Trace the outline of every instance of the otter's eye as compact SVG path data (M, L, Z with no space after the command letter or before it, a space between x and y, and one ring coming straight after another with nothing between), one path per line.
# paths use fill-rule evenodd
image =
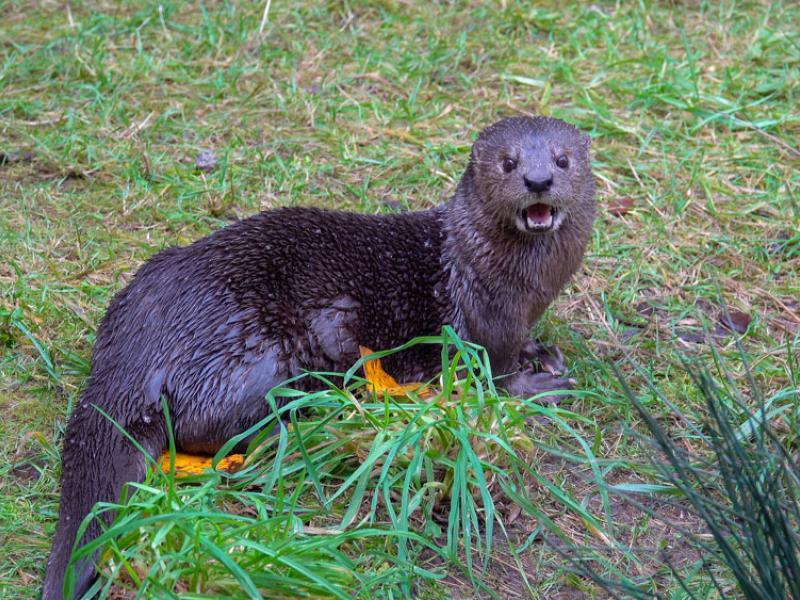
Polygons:
M502 167L505 173L509 173L514 170L517 166L517 161L513 159L509 158L505 158L502 163Z
M569 160L567 156L565 155L560 155L556 160L556 164L559 168L564 169L568 168L569 164Z

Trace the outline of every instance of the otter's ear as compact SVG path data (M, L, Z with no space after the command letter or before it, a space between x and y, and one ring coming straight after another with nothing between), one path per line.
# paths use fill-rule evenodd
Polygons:
M481 154L482 154L481 150L480 145L476 140L472 146L470 155L471 161L474 165L480 162Z
M587 134L583 134L582 137L582 142L584 149L589 149L591 145L592 141L591 137Z

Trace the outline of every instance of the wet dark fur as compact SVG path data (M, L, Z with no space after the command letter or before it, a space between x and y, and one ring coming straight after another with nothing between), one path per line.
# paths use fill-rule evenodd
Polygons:
M98 331L89 384L69 420L63 450L61 511L43 590L44 600L61 598L64 573L80 521L97 501L117 501L124 483L144 478L144 458L92 405L98 406L115 419L154 457L160 454L168 440L159 397L166 396L178 447L186 452L211 452L270 412L263 398L269 389L303 370L345 371L358 358L358 344L375 349L392 348L415 336L439 333L443 324L452 324L461 336L487 346L496 375L519 369L520 353L529 329L579 266L594 218L593 182L589 166L588 139L564 122L547 119L507 119L482 132L473 149L470 163L451 202L431 210L384 217L298 208L267 211L227 227L187 247L165 250L149 260L113 301ZM496 166L509 151L520 156L520 170L544 168L548 156L568 152L575 168L554 181L552 197L563 205L566 216L559 230L543 234L522 233L508 220L521 196L517 181ZM392 358L386 368L400 380L418 380L434 375L439 353L424 345ZM86 590L93 578L93 565L86 561L78 567L77 595ZM509 389L521 394L533 390L524 372L507 380ZM100 528L95 522L82 541L96 537Z

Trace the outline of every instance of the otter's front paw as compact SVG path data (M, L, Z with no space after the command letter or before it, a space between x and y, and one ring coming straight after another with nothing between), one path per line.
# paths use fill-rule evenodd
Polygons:
M570 378L558 377L549 373L536 373L531 370L524 370L499 381L499 386L503 388L511 395L527 398L540 394L557 390L571 390L576 381ZM547 395L537 398L537 402L557 404L561 398L568 394L559 394L557 395Z
M528 361L539 370L555 376L563 375L566 371L565 359L560 349L556 345L549 346L533 340L528 340L520 350L520 361Z

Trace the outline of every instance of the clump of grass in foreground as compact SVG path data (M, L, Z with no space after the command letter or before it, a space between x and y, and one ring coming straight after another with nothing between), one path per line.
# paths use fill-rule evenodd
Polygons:
M680 419L689 424L693 448L690 452L670 434L619 376L626 393L646 424L654 452L652 463L662 480L680 493L689 509L707 527L703 534L685 532L684 541L696 550L700 558L695 567L695 577L687 577L668 564L676 580L689 598L707 597L712 590L728 598L734 588L739 596L751 600L800 599L800 471L796 451L800 430L797 425L800 414L800 374L795 361L789 363L792 379L789 387L767 398L762 395L751 374L746 354L740 346L740 354L749 386L748 392L739 389L719 356L714 354L722 377L716 378L705 368L686 362L684 366L704 399L707 412L705 421L699 426L694 425L650 383L650 390L660 401L669 405ZM615 596L650 598L655 597L641 588L607 578L584 563L575 563L576 568ZM654 516L654 509L630 499L649 516ZM785 431L778 435L775 424L780 421Z
M484 350L463 342L447 328L442 337L417 339L410 343L441 343L443 371L439 393L425 399L413 393L404 398L378 397L368 393L355 373L364 359L344 375L344 385L334 385L331 374L313 374L329 384L320 392L308 394L288 388L274 389L267 398L275 413L231 442L217 454L220 459L240 440L255 433L244 469L234 474L210 473L178 483L173 477L155 474L136 488L131 500L121 507L99 506L97 510L118 508L112 526L92 544L74 554L75 559L106 543L104 593L112 583L161 594L184 591L207 595L372 597L379 590L410 594L415 581L440 578L447 566L458 565L475 585L492 594L480 581L496 539L496 525L504 529L497 503L498 497L511 498L543 518L525 494L531 480L595 531L604 532L606 527L580 502L538 474L527 462L524 452L534 444L527 424L533 417L544 417L576 438L588 463L595 463L590 449L567 423L582 418L562 408L504 397L494 387Z

